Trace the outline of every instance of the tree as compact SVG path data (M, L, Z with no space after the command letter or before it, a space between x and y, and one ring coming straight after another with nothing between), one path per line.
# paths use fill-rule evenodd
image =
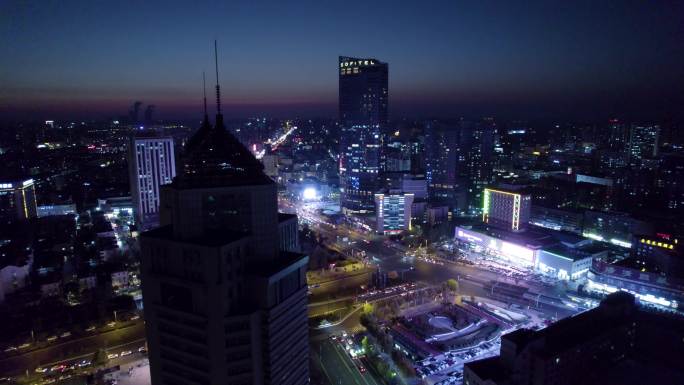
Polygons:
M106 363L107 363L108 359L106 352L102 349L98 349L94 354L92 360L91 360L93 365L102 365Z
M447 281L447 287L453 292L457 292L459 288L459 286L458 282L454 279L450 279L448 280Z
M381 332L379 336L379 341L383 351L387 352L391 352L393 345L394 342L392 336L387 333L383 332Z
M367 336L364 336L361 342L362 347L365 354L369 355L370 354L372 349L370 345L370 343Z
M369 319L368 315L362 313L360 317L360 324L365 327L368 328L370 322Z
M392 351L391 357L397 366L406 376L410 377L414 377L416 374L415 370L411 362L405 354L397 349Z
M362 314L368 315L372 313L374 309L372 304L371 304L367 302L363 304L362 310Z

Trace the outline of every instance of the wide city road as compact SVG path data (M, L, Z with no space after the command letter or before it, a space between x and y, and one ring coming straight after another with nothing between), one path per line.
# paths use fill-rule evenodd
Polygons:
M142 320L128 326L57 344L0 360L0 373L4 376L14 376L24 374L28 371L33 373L36 368L55 364L61 362L92 355L99 349L105 349L130 344L144 346L145 330Z
M403 274L405 280L433 285L440 285L449 279L458 279L460 293L467 296L487 297L489 293L483 287L493 282L499 282L527 287L530 292L551 298L560 298L564 296L562 287L545 285L539 282L511 278L480 266L443 262L435 255L446 256L444 251L427 254L436 261L431 262L411 256L416 254L416 249L411 249L378 235L347 224L330 225L316 210L316 204L294 203L281 199L281 206L292 212L296 212L316 232L324 236L328 247L349 256L358 256L363 255L372 263L386 272L395 271ZM539 303L537 308L550 316L560 318L573 314L574 310L563 305L557 300L558 304ZM349 287L340 285L332 285L319 288L315 293L319 296L325 293L338 293ZM520 298L519 304L529 304L529 299Z
M312 349L314 349L313 355L315 360L314 364L319 366L328 385L381 385L373 377L367 369L363 374L357 365L339 345L338 343L327 339L314 342Z

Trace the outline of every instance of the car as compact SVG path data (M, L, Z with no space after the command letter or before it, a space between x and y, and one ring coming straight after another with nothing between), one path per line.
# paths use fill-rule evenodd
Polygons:
M32 345L29 343L25 343L18 346L20 347L17 348L21 349L24 349L29 347Z
M55 341L58 337L55 335L48 337L47 340L49 342Z
M119 357L120 356L116 353L111 353L107 355L107 358L110 359L114 359Z
M147 353L147 348L144 346L142 346L138 348L138 352L141 353Z
M120 353L119 357L122 357L132 354L132 351L128 350L125 350Z
M71 332L65 332L61 334L60 337L61 338L66 338L70 336L71 336Z
M80 367L85 367L91 365L91 361L89 360L82 360L77 364L79 368Z
M85 329L85 331L90 332L94 331L96 330L96 326L92 325Z
M45 373L49 371L49 369L47 368L37 367L35 370L36 373Z
M116 324L117 323L113 321L109 323L108 322L107 326L112 327L114 327Z
M139 315L135 315L131 317L130 320L133 321L140 319L140 316Z
M13 346L11 346L7 347L4 351L5 352L9 352L18 350L17 349L17 347Z

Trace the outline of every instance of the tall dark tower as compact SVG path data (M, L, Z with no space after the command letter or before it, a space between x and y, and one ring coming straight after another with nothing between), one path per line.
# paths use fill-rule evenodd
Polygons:
M388 65L375 59L367 59L344 57L339 57L339 116L341 129L339 170L341 194L341 207L345 213L362 213L374 210L374 195L378 188L377 180L381 167L381 135L388 122Z
M153 105L148 105L145 110L145 114L144 112L145 118L145 124L150 125L153 123L153 116L155 108L155 106Z
M182 161L184 169L171 184L163 187L161 197L161 227L141 235L143 292L152 384L308 384L308 333L305 271L309 257L298 253L296 217L277 214L277 186L264 174L262 164L224 127L220 107L220 91L217 83L217 104L216 125L211 128L206 117L202 126L188 142Z
M130 123L133 124L137 124L139 120L139 115L140 107L142 106L142 102L140 101L135 101L132 107L129 111L129 115Z

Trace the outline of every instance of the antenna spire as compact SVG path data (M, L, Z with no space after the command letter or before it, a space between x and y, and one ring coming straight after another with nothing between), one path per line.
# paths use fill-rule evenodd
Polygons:
M203 70L203 93L204 97L203 99L204 109L204 113L205 121L208 121L207 103L206 94L206 82L205 73Z
M217 42L215 39L215 60L216 82L216 95L217 111L217 115L221 115L220 91L219 79L218 68L218 63L217 46Z

